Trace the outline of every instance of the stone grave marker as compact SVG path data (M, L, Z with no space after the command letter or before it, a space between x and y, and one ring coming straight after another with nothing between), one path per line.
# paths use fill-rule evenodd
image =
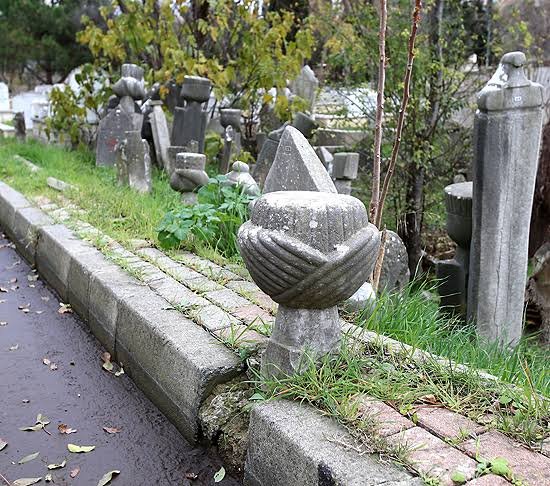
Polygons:
M243 188L243 192L251 196L260 196L261 194L260 188L250 174L248 164L241 161L237 161L232 164L232 170L227 175L227 182L229 185L236 186L238 185Z
M118 154L116 162L117 172L117 178L120 185L127 185L139 192L146 193L150 193L152 189L152 171L149 150L149 146L146 140L141 138L141 130L133 130L131 131L126 131L124 140L120 143L117 152Z
M157 163L161 168L167 168L170 164L168 158L168 149L170 146L170 136L166 116L162 107L163 103L159 100L151 100L150 102L152 109L149 115L149 120L151 127L152 136Z
M266 140L263 143L257 159L253 172L253 176L261 188L263 188L265 181L273 163L284 129L290 124L286 123L279 128L269 133ZM292 126L298 129L306 138L310 138L317 125L311 117L302 113L297 113L294 118Z
M440 305L446 310L466 315L467 307L467 296L469 272L470 248L472 233L472 200L473 186L472 182L462 182L449 185L444 190L447 216L446 225L448 235L457 245L453 259L437 261L436 276L440 281L438 289L440 296Z
M379 232L368 220L366 208L363 203L354 197L326 192L289 191L265 194L257 200L253 207L250 220L239 228L238 241L243 259L255 283L279 305L273 330L262 358L261 372L266 378L299 372L312 360L338 350L341 333L337 305L355 293L372 271L380 242ZM289 161L292 165L308 167L296 159ZM293 152L293 157L302 157L304 152ZM290 133L297 130L289 127Z
M135 101L142 99L145 94L143 76L143 69L133 64L123 64L121 71L122 76L112 88L119 99L118 105L110 111L99 123L96 147L96 166L111 166L115 164L117 157L117 148L124 139L127 131L142 130L143 116Z
M198 153L204 153L205 132L207 123L208 113L206 110L206 104L210 98L211 86L211 82L206 78L194 76L185 76L181 91L180 100L180 106L175 107L174 121L172 130L171 143L174 146L183 146L188 147L191 141L198 143Z
M208 175L205 171L206 162L206 158L205 154L181 152L176 154L175 163L170 179L170 186L176 191L182 193L182 201L186 204L194 204L197 200L196 190L202 186L208 184L209 179Z
M525 290L527 273L529 228L542 126L543 87L527 79L524 70L526 59L522 52L512 52L504 55L496 72L478 95L474 129L474 155L472 214L472 235L468 292L468 316L476 322L478 333L487 340L510 344L516 344L522 335Z
M341 152L335 154L332 163L332 175L337 191L342 194L351 194L351 182L357 178L359 159L359 154L352 152Z
M313 149L304 136L299 130L291 126L287 126L284 130L276 154L275 159L267 176L263 190L264 194L277 191L314 191L332 193L337 193L336 189L329 175Z
M310 66L309 65L305 65L298 76L290 83L290 91L294 94L305 100L308 104L308 111L313 112L319 86L319 82Z
M220 170L220 173L225 174L229 169L231 157L236 156L241 153L241 128L240 124L241 114L241 109L220 109L220 122L224 130L224 147Z

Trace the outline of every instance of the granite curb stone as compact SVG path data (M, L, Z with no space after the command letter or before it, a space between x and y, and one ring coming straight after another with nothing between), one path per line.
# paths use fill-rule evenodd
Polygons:
M35 265L35 259L36 249L38 242L38 229L43 226L54 224L51 218L35 207L25 207L17 210L15 214L13 225L13 238L17 249L22 255L31 265Z
M249 433L249 443L246 461L244 482L245 486L294 486L327 485L368 486L380 485L389 486L421 486L423 482L404 470L392 464L380 462L376 454L359 454L343 444L354 444L353 440L344 428L311 407L288 401L272 401L256 406L251 413Z

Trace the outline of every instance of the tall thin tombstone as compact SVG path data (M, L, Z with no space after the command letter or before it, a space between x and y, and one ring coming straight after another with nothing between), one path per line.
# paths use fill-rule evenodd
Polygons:
M478 95L474 129L474 148L475 152L473 182L472 217L472 234L468 296L468 316L475 321L479 335L491 341L514 345L520 340L522 330L527 269L529 228L541 133L543 93L542 86L527 79L524 72L525 56L522 52L512 52L504 55L495 74Z

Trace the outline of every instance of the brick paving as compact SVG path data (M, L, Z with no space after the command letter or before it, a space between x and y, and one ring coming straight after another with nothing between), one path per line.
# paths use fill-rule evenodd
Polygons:
M128 250L87 223L74 222L74 208L60 208L54 204L40 204L41 208L59 221L63 221L82 237L88 237L92 242L101 241L100 249L134 276L154 290L172 306L184 312L188 317L232 348L243 348L252 353L261 351L264 347L275 319L277 305L252 282L246 270L233 264L224 267L188 252L176 252L173 259L160 250L150 247L142 240L136 243L133 251ZM478 463L484 459L505 458L512 470L517 484L535 486L550 486L550 458L545 456L550 451L549 442L545 444L540 452L529 450L498 432L490 431L466 417L445 408L432 406L420 406L414 409L413 421L389 405L372 397L360 396L358 413L361 418L375 421L377 434L393 446L406 446L409 450L410 468L424 476L437 478L442 485L459 484L452 481L453 473L461 473L469 486L499 486L513 483L492 473L475 478ZM391 352L407 351L410 347L392 339L362 330L343 320L343 331L363 340L380 342ZM426 353L411 349L411 354L421 359Z

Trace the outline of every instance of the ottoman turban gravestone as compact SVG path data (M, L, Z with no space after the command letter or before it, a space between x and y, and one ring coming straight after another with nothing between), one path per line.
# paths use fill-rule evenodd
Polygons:
M527 59L522 52L512 52L504 55L496 72L478 95L474 129L474 158L472 213L472 234L468 288L468 314L476 323L479 334L488 340L515 345L521 337L524 311L524 298L527 274L529 229L542 127L543 86L528 80L523 69Z
M372 271L380 243L380 235L376 227L368 222L367 212L363 203L354 197L337 194L333 189L329 192L319 192L296 190L271 192L260 197L253 206L250 220L240 227L238 239L242 257L256 284L279 304L278 311L272 334L262 360L262 374L267 377L298 372L306 362L305 355L315 359L337 349L341 333L336 304L351 296L365 281ZM303 161L292 161L306 170L309 165ZM287 128L287 136L296 135L292 128ZM292 151L299 158L302 151Z

